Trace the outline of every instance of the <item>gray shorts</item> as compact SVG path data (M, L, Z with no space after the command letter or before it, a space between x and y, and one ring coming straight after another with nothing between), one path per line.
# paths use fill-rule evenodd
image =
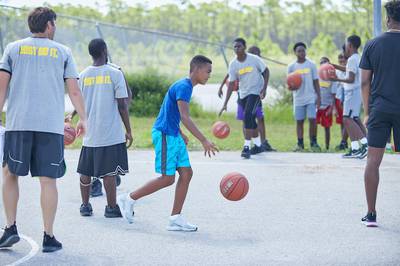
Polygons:
M361 91L360 89L356 89L354 90L347 90L345 91L343 107L343 116L346 117L355 118L360 116L361 107L362 101L361 95Z
M316 119L316 104L314 103L310 104L309 104L301 106L294 106L294 114L296 121L303 120L307 117L307 118L312 119Z

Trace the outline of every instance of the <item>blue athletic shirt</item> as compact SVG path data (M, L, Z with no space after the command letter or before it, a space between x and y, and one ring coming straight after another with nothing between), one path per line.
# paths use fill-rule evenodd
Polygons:
M189 78L185 78L179 80L172 84L165 96L158 116L153 127L153 128L162 132L167 135L178 136L179 133L180 115L178 107L178 99L189 103L190 101L193 89L193 86Z

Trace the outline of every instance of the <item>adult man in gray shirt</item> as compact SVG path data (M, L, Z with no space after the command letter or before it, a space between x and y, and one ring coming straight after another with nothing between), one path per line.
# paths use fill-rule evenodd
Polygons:
M229 64L229 85L225 101L220 113L226 110L228 102L233 90L235 81L238 80L240 84L238 93L240 98L238 102L244 109L244 126L245 138L244 145L241 156L247 159L250 158L251 154L256 154L262 152L261 145L261 140L257 129L256 114L256 110L261 100L265 98L269 77L269 70L262 60L257 56L245 52L246 50L246 44L245 40L241 38L237 38L234 42L234 50L237 57ZM250 149L252 139L254 146Z
M19 197L18 176L27 176L30 170L32 176L39 176L41 188L41 202L44 224L43 252L53 252L62 248L62 244L56 240L53 234L53 225L57 207L58 195L56 183L56 179L65 175L64 148L64 83L66 83L69 96L80 117L77 127L78 136L84 134L86 130L86 119L83 100L77 81L78 75L70 49L54 41L56 13L47 7L39 7L31 11L28 18L29 28L33 35L28 38L11 43L6 48L0 63L0 110L2 110L8 93L8 106L6 116L6 130L4 148L3 171L3 200L7 223L3 235L0 239L0 247L10 247L20 240L16 225L17 202Z

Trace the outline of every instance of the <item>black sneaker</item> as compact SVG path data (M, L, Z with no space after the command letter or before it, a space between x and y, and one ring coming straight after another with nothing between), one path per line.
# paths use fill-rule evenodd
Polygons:
M20 238L18 234L17 228L15 224L15 222L12 226L4 228L4 231L2 236L0 239L0 248L6 248L10 247L16 243L19 242Z
M272 148L272 147L268 142L266 139L261 145L262 151L265 152L269 152L276 151L276 149Z
M251 155L251 154L249 146L244 146L244 147L241 153L241 157L246 158L244 159L249 159Z
M54 234L53 237L51 237L44 232L43 242L42 247L42 252L47 253L56 251L62 249L62 244L58 241L56 240Z
M304 150L304 145L300 144L298 144L294 147L293 152L303 152Z
M358 156L359 159L363 159L367 156L368 152L368 145L366 144L362 144L361 149L360 147L360 152Z
M121 182L121 178L118 174L116 177L116 187L120 186Z
M348 153L347 153L343 155L342 154L342 158L359 158L360 152L361 154L361 149L353 150L354 149L349 149Z
M86 204L86 205L82 203L80 207L80 212L81 216L92 216L93 212L93 211L92 207L90 203Z
M91 186L91 190L90 195L92 197L98 197L103 195L102 190L102 184L100 180L98 179L94 180Z
M320 146L319 147L318 143L312 143L310 146L312 152L321 152L322 150Z
M262 147L260 146L254 145L250 150L251 155L253 155L263 152Z
M120 209L118 205L115 205L117 206L113 208L109 206L107 206L105 207L105 211L104 216L107 218L116 218L123 217L121 213Z
M342 142L337 146L336 145L335 150L338 151L343 151L347 149L348 149L348 144L346 142Z
M376 215L377 217L376 213L370 212L371 213L367 213L367 215L361 219L361 222L368 227L378 227L376 220Z

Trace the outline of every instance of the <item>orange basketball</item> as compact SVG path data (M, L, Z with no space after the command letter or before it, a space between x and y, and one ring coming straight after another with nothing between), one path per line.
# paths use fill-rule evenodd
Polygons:
M302 78L301 74L294 72L292 73L290 73L287 77L287 83L289 90L296 90L301 87L302 82Z
M249 185L247 180L245 176L237 172L232 172L227 174L222 178L222 179L220 183L220 190L223 196L227 199L232 201L236 201L240 200L244 198L248 192L249 188Z
M212 132L215 137L222 139L227 138L230 133L230 129L229 125L225 122L221 121L218 121L214 123L212 127Z
M64 126L64 145L69 145L73 143L76 137L76 131L74 127L72 127L72 125L68 123L65 123Z
M321 65L318 71L319 77L323 80L329 80L331 78L336 78L336 74L335 67L332 65L327 63L322 65Z

